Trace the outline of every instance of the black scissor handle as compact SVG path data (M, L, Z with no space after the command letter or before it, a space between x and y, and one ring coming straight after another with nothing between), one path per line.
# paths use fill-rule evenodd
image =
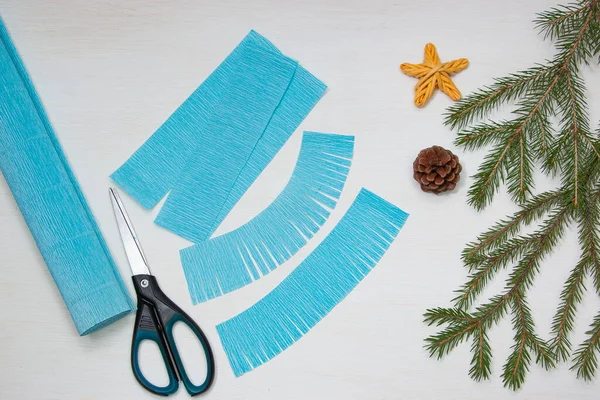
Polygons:
M173 394L177 389L180 378L189 394L193 396L205 392L213 382L215 366L212 351L207 338L197 324L180 308L163 293L153 275L136 275L132 277L138 300L138 309L133 337L132 350L132 367L137 380L147 389L155 394L166 395ZM178 322L186 324L194 333L202 345L205 354L207 370L204 382L200 385L194 385L188 376L178 351L173 332L174 325ZM164 387L158 387L150 383L143 375L139 366L138 358L140 345L143 340L153 340L159 347L169 375L169 384Z

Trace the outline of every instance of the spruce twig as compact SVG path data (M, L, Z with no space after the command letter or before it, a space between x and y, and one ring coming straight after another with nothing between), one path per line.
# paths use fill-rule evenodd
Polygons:
M538 15L536 25L544 37L556 42L557 54L553 59L500 79L463 99L447 111L446 124L459 131L455 144L471 151L491 147L475 176L468 194L468 203L479 210L490 204L502 184L521 209L507 219L501 220L463 249L462 260L470 272L467 282L457 290L453 308L435 308L425 312L425 320L429 325L446 326L442 331L426 339L426 348L432 356L441 358L464 341L471 340L472 361L469 375L475 380L489 379L491 372L492 352L487 332L510 313L515 334L511 353L503 368L502 377L504 385L515 391L523 385L532 361L546 369L555 367L557 363L572 360L572 368L580 379L591 380L597 369L600 350L600 313L592 322L585 341L573 353L569 335L575 327L576 312L585 290L584 280L591 275L596 292L600 295L600 132L591 132L585 95L585 85L580 74L581 65L600 61L600 0L586 0L565 6L559 6ZM577 226L582 253L564 286L552 324L551 338L547 343L536 334L531 310L526 301L527 293L539 272L544 261L556 248L569 225ZM556 189L533 196L533 168L537 163L549 176L560 175L560 186ZM472 309L483 289L504 268L511 268L504 291ZM515 104L512 120L490 121L489 116L504 103ZM537 223L537 229L528 234L523 233L524 228ZM559 120L556 128L551 122L555 117Z
M577 377L586 380L590 380L594 377L598 364L597 353L600 353L600 314L595 317L590 329L586 332L587 338L575 353L575 355L571 369L577 371Z

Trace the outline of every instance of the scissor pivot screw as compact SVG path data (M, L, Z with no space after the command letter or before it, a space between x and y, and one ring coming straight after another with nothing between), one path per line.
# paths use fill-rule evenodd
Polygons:
M148 287L149 283L150 282L146 279L142 279L140 283L143 288L144 288Z

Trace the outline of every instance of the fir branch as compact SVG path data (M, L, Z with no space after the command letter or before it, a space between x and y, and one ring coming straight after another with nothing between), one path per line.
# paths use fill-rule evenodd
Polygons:
M526 135L520 135L519 137L518 148L509 155L510 158L507 176L508 191L511 195L513 201L520 203L526 201L528 196L531 194L533 185L533 161L529 151L526 151L526 146L528 146L528 140Z
M434 325L439 326L446 323L451 324L458 324L471 323L474 321L472 316L465 311L456 309L448 308L435 308L428 310L425 314L425 321L429 326Z
M569 333L573 330L575 317L577 306L581 301L585 288L584 281L587 271L587 263L582 259L572 271L560 295L560 304L553 319L551 332L553 336L550 342L550 349L559 361L566 361L570 358L571 344L569 337Z
M528 225L541 218L552 210L552 209L563 201L564 193L558 190L541 193L522 206L522 209L516 213L507 220L501 220L488 231L478 236L477 241L470 243L463 252L463 259L468 265L468 260L474 256L481 253L493 250L510 238L514 237L524 225Z
M470 124L476 120L485 118L499 106L504 103L517 99L526 92L529 88L538 86L556 73L559 67L555 65L546 66L538 65L534 67L502 78L496 79L494 84L490 86L486 86L479 91L469 95L460 100L457 104L450 107L446 113L445 124L450 126L454 129L461 129Z
M536 364L540 365L543 369L549 370L556 367L556 358L547 343L540 339L536 334L532 334L528 339L528 345L534 353L536 357Z
M586 106L583 83L579 77L575 74L569 72L565 74L566 96L557 101L558 107L564 115L561 121L562 126L560 136L565 139L560 141L561 148L557 151L560 156L559 160L563 174L563 180L564 186L568 187L572 197L572 202L576 207L579 203L579 195L581 182L580 177L581 165L589 148L586 142L584 138L589 137L589 124L585 108Z
M581 212L578 216L579 227L579 242L581 246L582 254L582 260L590 270L597 293L600 295L600 197L600 190L598 187L598 176L600 173L600 162L595 162L589 169L589 174L584 178L587 182L585 187L586 193L584 197L584 202L581 207Z
M546 343L543 341L534 333L535 327L532 314L526 300L520 291L516 290L512 298L511 306L513 317L513 325L515 332L513 351L504 367L502 376L504 384L514 390L518 389L524 380L530 364L530 350L535 356L535 362L547 370L555 367L555 360Z
M523 236L506 242L506 244L496 249L493 254L483 258L484 262L472 272L467 282L456 292L460 295L452 300L459 309L467 309L473 302L478 294L482 292L486 285L497 273L501 269L517 259L521 260L514 269L507 282L508 292L504 295L508 297L517 290L525 289L530 285L542 259L554 247L564 231L570 215L568 207L553 212L550 218L546 221L541 229L530 235Z
M507 288L509 288L509 293L518 290L525 290L532 284L534 276L538 271L540 262L556 245L559 239L563 234L567 223L569 222L570 208L564 208L554 212L544 224L543 228L534 234L536 242L535 246L514 268L507 281Z
M554 114L553 110L548 113L548 115L538 114L537 119L537 123L539 131L537 135L532 135L531 141L532 139L533 154L535 158L543 160L547 159L548 154L548 150L551 144L551 142L555 134L552 126L549 120L549 116Z
M468 375L474 380L479 381L489 379L491 372L491 360L492 358L491 347L489 343L489 339L486 332L481 325L477 325L477 330L473 336L473 344L471 348L473 355L471 362L471 368Z
M522 384L529 369L531 359L528 346L528 338L533 329L533 322L529 311L519 291L515 291L511 305L513 316L512 322L515 332L513 350L503 368L502 378L504 385L514 390L518 389Z
M506 294L493 296L488 303L478 306L473 314L474 320L475 318L474 324L481 324L486 329L488 329L499 322L506 314L507 310L507 304L511 297L511 292Z
M457 138L454 142L455 145L464 147L469 150L475 150L496 142L500 139L501 140L506 136L511 134L517 127L511 122L503 121L499 123L494 122L488 123L483 123L472 128L464 130L458 134Z
M583 2L589 5L581 14L574 14L580 16L578 22L574 23L573 29L566 30L555 38L557 48L561 51L557 56L561 63L564 70L570 69L577 72L580 63L588 63L598 52L599 33L598 28L598 6L599 0L590 0Z
M444 123L459 131L455 144L469 150L491 147L475 175L468 194L468 203L478 210L490 204L502 184L506 184L513 201L520 204L520 211L498 222L463 249L462 260L469 269L468 279L456 292L453 308L437 308L426 311L425 319L430 325L447 326L442 331L426 339L426 346L432 356L441 357L466 340L472 340L470 377L477 381L490 378L492 355L487 332L510 313L515 334L511 354L503 367L502 378L505 386L515 390L521 387L533 360L546 369L555 367L556 363L571 358L578 377L588 380L593 377L597 368L600 349L600 314L596 317L587 333L587 338L572 354L570 336L574 328L577 309L583 297L585 279L591 274L596 291L600 294L600 130L591 133L585 94L585 86L580 74L580 66L595 60L600 52L600 0L587 0L554 8L539 15L536 25L545 36L555 41L557 52L553 60L496 80L494 84L469 95L448 110ZM552 339L547 343L536 334L531 311L525 299L544 261L558 245L571 221L577 222L581 255L564 286L552 324ZM537 162L549 176L560 175L562 184L555 190L530 197L534 186L533 167ZM512 267L503 291L469 311L488 283L503 269ZM514 102L513 119L496 122L475 122L486 118L501 105ZM533 233L525 234L522 230L534 223L540 224ZM550 122L555 115L559 122L556 130Z
M493 141L497 144L481 165L476 175L468 194L468 203L480 210L489 204L498 190L501 181L508 180L508 191L517 202L524 202L531 191L532 181L532 159L529 153L525 153L525 144L528 136L535 137L541 132L547 132L546 123L550 108L555 89L564 73L563 69L555 71L552 78L542 91L530 88L519 103L519 107L513 112L520 116L515 120L501 124L483 125L465 133L459 135L455 143L470 148L480 147Z
M521 131L517 131L504 140L499 140L499 143L486 156L483 163L480 166L477 173L473 176L474 181L468 192L468 204L474 207L478 210L485 208L492 200L494 195L498 190L501 182L505 179L509 168L509 153L522 133Z
M477 330L479 325L476 323L466 324L459 324L451 325L442 331L425 339L426 344L425 348L429 351L430 356L440 359L447 355L452 350L464 341L469 339Z
M588 172L584 179L589 194L587 197L578 216L579 241L582 247L581 259L571 272L560 295L560 303L552 323L552 333L553 337L550 342L550 349L560 361L566 361L570 357L571 345L568 334L573 330L576 311L585 290L584 280L590 269L595 270L600 264L599 256L600 248L600 239L598 233L598 227L600 223L600 213L597 206L600 193L595 184L598 180L600 161L591 155L591 164L585 168Z
M511 239L507 244L497 249L491 254L487 256L482 256L478 266L471 270L468 280L460 289L456 291L459 295L452 300L456 307L463 309L468 309L476 299L477 296L483 291L487 284L498 272L509 264L520 258L536 244L538 239L537 236L530 235L528 236Z
M600 296L600 206L600 189L595 188L595 191L589 197L583 209L581 217L580 240L583 250L589 261L594 285L596 291ZM600 165L598 161L597 165Z
M582 25L581 20L582 14L585 18L590 8L597 7L598 1L589 2L587 1L580 1L579 3L564 6L560 6L538 14L538 18L534 21L540 32L544 34L545 38L556 39L571 31L576 30L578 26Z
M504 294L493 298L487 305L481 306L473 316L476 320L472 323L485 323L492 315L492 321L497 322L503 313L493 314L498 310L503 310L502 306L516 295L526 290L531 285L534 276L539 269L539 263L547 253L551 251L562 234L569 219L569 209L563 209L556 212L545 222L543 228L517 242L516 248L525 253L507 280L506 290ZM459 291L462 295L455 299L458 307L463 308L471 304L475 296L481 292L486 283L490 278L490 268L497 268L503 264L494 259L495 263L490 264L479 273L475 273L473 278ZM498 259L512 256L507 256L500 250L497 255ZM524 251L525 245L531 246L528 251Z
M456 144L471 149L494 143L494 147L488 154L476 174L468 195L468 203L479 209L486 207L493 199L502 182L508 181L508 190L515 201L522 202L527 198L532 186L531 164L538 159L544 162L546 170L554 172L561 161L570 160L571 168L567 167L565 173L572 172L568 176L576 180L581 158L581 134L589 146L592 141L587 132L588 126L582 85L577 73L579 63L586 62L597 53L589 48L600 47L600 26L594 17L598 12L598 0L581 3L582 10L559 20L570 22L577 15L582 15L580 23L560 37L558 45L559 52L553 61L545 65L539 65L529 70L499 79L496 84L466 97L455 106L450 107L445 122L453 128L461 129L478 119L485 118L492 111L505 102L517 101L517 108L514 112L519 116L516 120L497 124L485 124L459 134ZM560 137L546 159L546 151L524 152L527 135L544 150L552 140L548 135L548 116L556 112L552 105L556 102L561 114L563 127ZM573 188L573 202L577 204L580 189L577 184ZM567 7L564 15L574 11L573 7ZM592 146L597 152L600 157L600 146ZM552 14L556 19L561 17L555 10ZM470 140L476 141L471 146Z
M587 338L577 350L574 355L573 364L571 369L576 371L578 378L582 378L587 381L591 380L593 378L598 367L598 357L597 353L600 353L600 313L595 318L589 330L586 332Z

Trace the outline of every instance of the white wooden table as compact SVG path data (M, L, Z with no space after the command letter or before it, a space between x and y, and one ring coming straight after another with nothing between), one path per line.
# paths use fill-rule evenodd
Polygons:
M470 344L462 345L442 362L430 359L423 349L423 338L435 331L422 324L422 314L427 307L449 304L453 292L467 277L459 258L462 246L500 217L516 209L503 193L487 211L478 213L465 204L467 186L484 153L460 154L466 177L453 194L438 197L421 192L412 178L412 161L420 149L437 143L452 149L454 134L442 125L442 114L451 101L439 92L425 109L416 109L411 101L415 80L398 72L400 62L420 62L425 43L435 42L443 61L466 56L472 64L454 80L465 94L500 76L553 56L553 48L533 31L534 14L556 4L551 0L487 0L417 1L395 0L212 1L78 0L0 0L0 10L44 103L70 161L128 284L129 272L108 199L109 176L209 74L251 28L259 31L330 86L326 95L221 227L221 233L240 225L264 208L283 189L297 158L302 129L356 135L355 161L338 207L316 238L290 261L259 282L215 301L192 307L177 252L189 243L152 224L157 209L149 213L125 198L152 267L164 289L204 327L214 347L219 372L213 388L204 399L276 399L598 399L600 380L588 384L577 380L566 364L549 373L533 366L523 389L515 395L502 388L499 371L509 352L512 335L509 319L491 332L494 379L477 385L468 378ZM78 337L65 307L38 252L5 182L0 180L0 399L135 399L152 398L134 380L128 363L133 315L87 337ZM411 213L408 223L380 264L337 308L300 341L272 361L237 379L232 374L214 326L250 306L277 285L332 229L363 185ZM546 263L529 299L541 334L547 336L560 289L579 252L575 234L565 237L561 250ZM600 298L588 292L582 305L573 341L578 344L600 303ZM586 68L591 116L596 125L600 118L600 69ZM500 291L504 280L498 279L484 295ZM182 388L173 398L189 398ZM557 183L543 181L540 190ZM150 372L159 372L159 362Z

